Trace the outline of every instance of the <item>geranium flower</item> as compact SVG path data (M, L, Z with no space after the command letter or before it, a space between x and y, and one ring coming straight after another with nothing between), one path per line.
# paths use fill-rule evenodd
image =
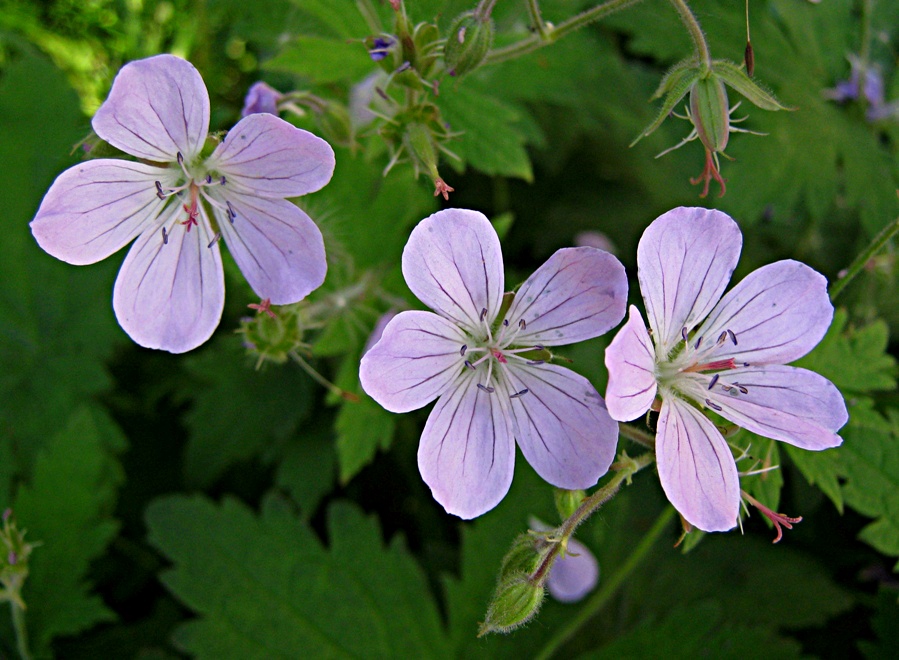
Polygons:
M653 339L636 308L631 306L628 321L608 347L605 360L609 373L607 400L610 415L621 422L636 419L661 401L656 438L656 456L660 480L667 497L689 524L706 531L725 531L736 526L740 500L739 476L731 449L713 422L701 411L706 408L756 434L816 451L837 446L843 441L835 432L849 419L844 400L832 382L811 371L783 365L808 353L822 339L834 315L823 276L804 264L787 259L757 269L721 298L738 260L743 239L736 223L722 212L698 208L677 208L656 219L645 231L638 246L638 275Z
M209 338L219 322L224 304L224 278L218 240L223 237L256 295L275 304L289 304L303 298L322 283L327 269L321 232L305 213L284 199L318 190L330 180L334 166L334 153L326 142L267 113L243 118L208 156L205 150L210 112L208 95L200 74L190 63L173 55L161 55L127 64L116 77L109 96L91 122L98 137L140 160L99 159L83 162L60 174L47 193L30 228L45 251L73 265L97 263L137 238L123 263L114 287L113 306L120 325L140 345L180 353L196 347Z
M520 287L510 305L504 305L503 261L498 236L485 216L472 210L447 209L422 220L412 232L403 254L402 269L407 283L416 296L435 311L403 311L388 323L379 342L362 357L360 372L362 386L380 405L393 412L409 412L437 399L423 431L418 454L419 469L437 501L450 513L470 519L492 509L506 493L512 480L516 438L526 459L545 480L561 488L578 489L594 485L613 461L618 425L609 417L602 398L584 377L547 361L551 355L545 347L566 344L598 336L614 326L624 315L627 284L623 268L614 256L591 247L560 249Z
M595 588L599 579L599 564L592 552L583 544L575 539L569 539L565 553L555 559L550 569L546 582L547 590L553 598L562 603L574 603L580 601Z

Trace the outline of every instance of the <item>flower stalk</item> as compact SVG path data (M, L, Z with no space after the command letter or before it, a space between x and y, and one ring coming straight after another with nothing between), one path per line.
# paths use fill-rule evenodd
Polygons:
M897 217L878 234L864 251L860 253L839 279L830 286L830 297L831 301L835 301L849 283L864 269L866 265L899 231L899 217Z
M693 42L697 57L701 63L703 71L706 73L710 71L712 66L711 54L706 39L700 26L685 0L669 0L677 11Z

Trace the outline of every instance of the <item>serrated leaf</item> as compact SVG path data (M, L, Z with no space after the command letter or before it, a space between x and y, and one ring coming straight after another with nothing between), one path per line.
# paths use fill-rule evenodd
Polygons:
M889 336L889 329L884 321L878 320L862 328L847 328L848 315L844 309L838 309L835 314L833 322L826 335L814 350L795 364L819 373L829 379L841 390L855 392L868 392L880 390L892 390L896 388L896 359L887 352Z
M607 658L658 658L691 660L705 655L713 648L715 658L736 660L749 657L780 658L802 658L802 647L797 641L777 636L776 628L752 627L731 623L724 620L721 607L713 601L705 601L676 610L660 622L647 621L598 650L579 656L580 660Z
M346 484L363 468L373 460L378 450L386 451L392 443L395 426L394 415L383 408L366 395L362 395L358 402L344 402L334 424L337 435L336 446L339 465L340 482Z
M452 86L445 86L436 100L452 133L462 133L448 143L447 147L468 164L486 174L515 177L531 182L533 175L530 160L524 147L527 143L540 144L542 136L533 120L527 115L527 111L474 88L467 80Z
M264 63L265 70L284 72L303 76L316 83L323 84L341 81L352 81L361 79L373 69L373 63L362 43L311 36L299 36L286 46L278 55Z
M186 370L193 378L181 386L179 396L193 406L184 418L191 434L185 456L185 473L191 484L207 486L235 463L258 454L274 440L282 440L289 436L309 413L314 395L309 378L293 363L256 370L237 336L224 336L185 359Z
M348 504L334 504L328 514L330 549L324 548L312 530L276 501L270 499L259 516L232 498L218 505L202 497L173 496L154 501L146 513L150 542L173 561L175 567L163 575L163 583L199 617L175 630L175 642L180 648L198 658L345 657L397 657L448 658L447 646L438 613L421 570L398 541L385 548L377 524Z
M35 655L43 656L48 653L51 640L59 635L71 635L101 622L115 619L115 615L92 590L88 578L90 563L101 555L118 530L118 524L111 516L118 487L123 480L122 469L112 453L124 447L124 440L114 423L99 412L85 408L74 413L66 427L56 435L38 456L30 484L21 486L17 494L14 509L20 526L28 530L27 541L41 543L31 554L29 575L23 593L27 606L27 624Z

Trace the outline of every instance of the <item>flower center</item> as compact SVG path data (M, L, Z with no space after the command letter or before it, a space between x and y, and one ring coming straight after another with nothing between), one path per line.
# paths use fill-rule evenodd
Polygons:
M169 213L164 221L161 229L163 244L167 245L172 230L177 223L184 226L186 232L190 233L192 226L199 226L201 215L201 198L214 208L219 209L232 224L237 216L230 201L219 201L210 194L212 187L224 187L227 183L225 175L214 177L210 172L203 177L196 177L186 166L183 155L178 151L177 160L184 177L184 183L173 188L163 188L161 181L155 181L156 196L163 201L175 196L182 201L180 210L176 205L174 213ZM221 233L211 220L215 233L207 247L211 248L221 237Z
M512 324L507 317L493 330L491 322L487 318L488 309L482 309L479 322L480 336L472 338L474 343L461 345L460 352L465 367L479 372L484 377L477 382L477 387L488 394L495 393L497 383L503 380L509 384L510 398L516 398L528 393L528 388L515 388L509 371L517 364L527 364L531 365L542 364L544 360L536 359L522 354L545 350L543 346L537 345L520 347L515 345L515 341L519 334L526 329L526 323L523 318Z

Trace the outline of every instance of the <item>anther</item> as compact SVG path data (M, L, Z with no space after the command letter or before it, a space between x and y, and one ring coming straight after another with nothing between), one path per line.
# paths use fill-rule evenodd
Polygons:
M686 327L683 327L682 330L681 334L684 342L687 343L688 341L688 331Z
M703 339L703 338L701 335L697 340L695 344L694 349L699 349L700 346Z
M509 326L509 322L508 319L504 319L502 323L502 324L504 327L508 327Z
M460 350L460 355L463 356L464 356L467 350L467 345L462 345L461 349Z
M545 347L542 345L535 345L532 350L536 350L540 351L545 350Z
M708 399L705 399L705 404L706 402L707 406L719 412L722 411L722 407L714 403Z
M465 359L464 364L465 366L470 369L474 370L475 368L470 361L466 360Z
M162 227L162 233L163 241L164 245L167 245L168 241L168 235L166 231L165 227Z
M728 335L727 331L723 331L719 336L717 343L719 345L723 343L727 339Z
M484 321L488 311L486 308L482 308L480 315L480 321Z
M747 362L744 362L743 365L743 367L748 367L751 365Z
M519 327L522 331L526 329L526 322L523 318L519 320Z
M738 383L734 383L733 386L737 388L742 394L748 394L748 389L744 386Z
M183 165L184 159L184 158L181 152L177 152L177 161L179 165Z
M163 200L167 197L166 196L163 191L160 181L155 181L155 186L157 190L157 197Z
M494 393L495 389L493 387L482 385L484 384L478 383L477 386L480 389L490 394Z
M511 395L510 394L510 398L515 398L520 397L529 392L530 391L526 388Z
M529 365L540 365L545 364L545 360L535 360L531 361L527 361L528 366Z
M738 343L735 333L732 330L728 329L727 332L735 346L739 344Z
M212 178L211 174L207 174L206 181L207 185L210 185L212 182Z
M220 185L225 185L226 183L226 178L223 174L220 178L220 182L219 180Z
M218 242L221 238L221 234L220 232L216 232L216 233L212 240L208 243L207 248L210 248Z
M237 216L230 201L226 200L226 204L228 211L229 221L233 224Z
M715 374L712 378L709 384L707 390L711 390L718 381L719 379L719 374Z

